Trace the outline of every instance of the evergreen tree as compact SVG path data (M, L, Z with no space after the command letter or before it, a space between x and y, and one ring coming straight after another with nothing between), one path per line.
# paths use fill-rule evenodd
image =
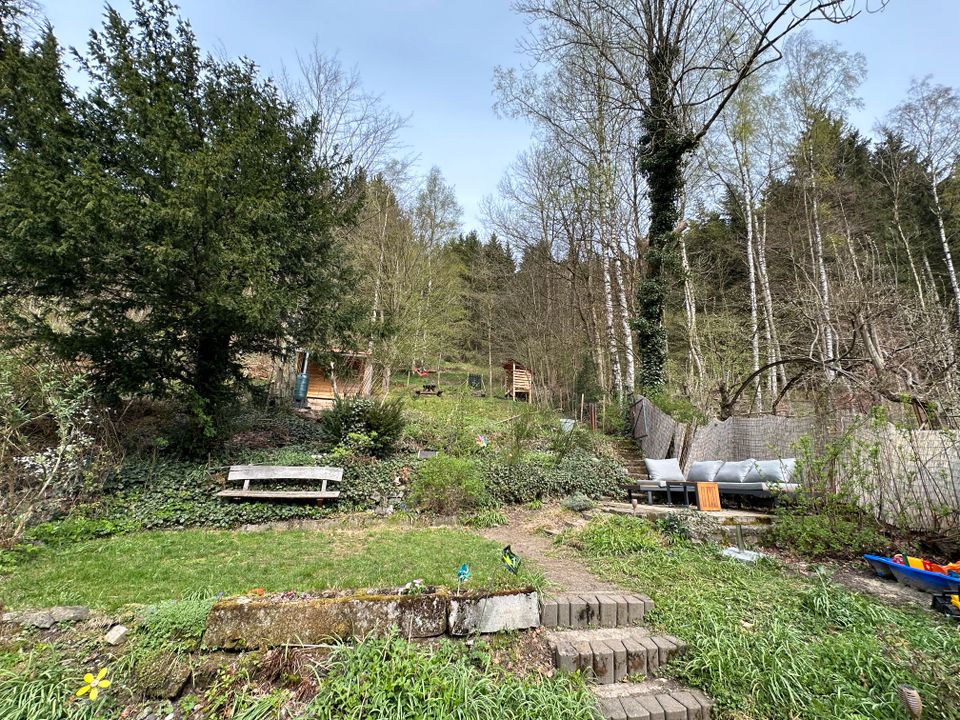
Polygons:
M135 1L132 21L108 7L102 31L92 33L87 53L79 59L89 90L79 95L64 82L59 48L50 30L28 47L5 6L0 33L0 151L0 295L14 320L3 338L9 343L34 342L57 357L85 361L105 395L183 393L190 401L202 435L214 433L218 411L239 378L243 352L277 352L284 341L320 344L349 326L352 316L342 299L343 279L336 230L353 220L362 179L317 158L315 117L302 121L269 81L263 81L249 61L226 62L202 55L192 31L167 0Z

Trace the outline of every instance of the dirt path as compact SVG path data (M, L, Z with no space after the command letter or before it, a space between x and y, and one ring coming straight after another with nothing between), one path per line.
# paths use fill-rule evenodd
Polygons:
M547 507L540 510L515 509L508 512L509 524L484 530L481 535L504 545L510 545L515 554L538 565L553 590L561 591L617 590L617 586L602 581L589 571L570 549L554 544L554 537L562 531L579 527L586 523L586 517L565 512L558 507Z

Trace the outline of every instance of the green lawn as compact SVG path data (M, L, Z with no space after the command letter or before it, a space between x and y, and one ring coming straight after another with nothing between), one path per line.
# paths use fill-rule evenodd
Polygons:
M14 608L77 604L111 610L128 603L152 603L195 595L238 594L259 586L268 591L303 590L342 587L398 586L417 578L434 585L456 585L456 569L465 561L473 574L468 587L499 587L507 585L540 584L529 567L516 578L500 566L499 546L472 533L453 529L379 528L375 529L245 532L196 530L142 532L89 541L41 552L39 556L20 565L11 576L0 579L0 603Z
M688 654L669 665L678 678L711 694L718 703L716 717L720 720L894 720L907 717L895 696L898 683L906 683L918 688L924 702L924 719L959 720L960 712L960 626L918 608L895 608L845 589L825 577L801 578L769 561L747 566L721 557L715 548L678 542L661 544L619 542L631 537L631 525L643 521L621 518L592 522L591 531L581 535L579 545L596 572L606 580L649 594L657 604L650 622L688 642Z

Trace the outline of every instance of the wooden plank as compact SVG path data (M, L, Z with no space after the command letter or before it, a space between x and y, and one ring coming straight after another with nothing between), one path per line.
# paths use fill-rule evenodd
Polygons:
M271 466L239 465L230 467L228 480L232 481L237 480L326 480L337 482L342 480L343 472L342 468L316 466Z
M718 485L714 482L701 482L696 484L696 492L698 509L701 511L721 511L721 506Z
M218 497L228 498L249 499L311 499L336 498L340 496L340 491L277 491L255 490L224 490L217 493Z

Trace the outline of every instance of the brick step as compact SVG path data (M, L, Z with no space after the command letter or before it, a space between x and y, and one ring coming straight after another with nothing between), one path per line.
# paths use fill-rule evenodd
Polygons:
M561 593L544 599L541 604L541 625L547 628L568 628L579 629L589 627L625 627L642 623L645 613L653 610L654 604L650 598L639 594L604 591Z
M652 676L673 658L684 653L687 645L681 640L672 636L652 634L645 628L601 628L593 630L569 630L547 632L546 639L553 654L555 666L562 672L581 672L599 684L621 683L627 675Z
M603 718L610 720L709 720L713 703L708 697L698 690L666 690L655 683L646 682L642 683L624 683L597 686L593 688Z

